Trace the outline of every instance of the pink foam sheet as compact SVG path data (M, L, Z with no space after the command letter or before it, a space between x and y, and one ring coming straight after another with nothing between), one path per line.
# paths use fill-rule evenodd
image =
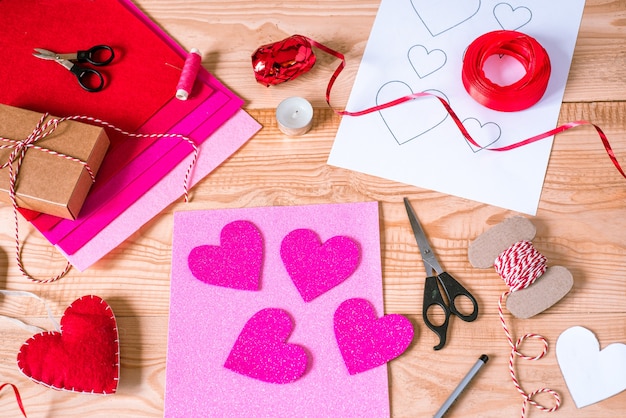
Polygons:
M334 329L334 313L344 301L355 298L368 301L379 317L384 314L381 269L378 202L297 206L178 211L174 213L170 313L166 374L165 417L215 416L244 417L270 416L275 417L327 416L338 417L389 417L389 398L386 363L351 375L340 351ZM222 262L229 256L216 251L199 254L193 249L219 246L228 251L235 250L232 235L223 241L222 230L232 234L233 226L243 222L254 225L262 237L261 272L257 286L239 288L199 279L197 263ZM296 264L302 265L326 281L324 288L302 294L303 271L296 272L299 289L287 269L293 273ZM242 262L238 257L259 257L259 244L256 238L251 241L253 229L249 228L241 243L254 242L254 249L232 259ZM333 280L319 270L309 257L316 257L335 271L342 280ZM258 360L260 354L270 356L272 364ZM303 245L299 261L295 245Z
M133 233L183 195L184 177L193 156L189 155L169 173L146 193L140 197L122 213L114 219L89 241L72 254L67 254L59 245L55 246L70 262L73 266L82 271L91 266L128 238ZM190 182L192 186L205 177L243 145L262 127L243 110L239 110L236 114L212 134L209 139L201 144L198 160L194 168ZM191 195L193 200L193 189Z

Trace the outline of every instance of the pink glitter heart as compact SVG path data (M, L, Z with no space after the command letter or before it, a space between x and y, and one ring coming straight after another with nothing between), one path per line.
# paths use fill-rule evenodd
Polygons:
M292 319L286 311L276 308L267 308L258 312L248 320L235 343L225 363L224 367L243 375L251 377L265 382L281 384L290 383L298 379L305 373L308 363L308 357L304 348L298 345L285 343L291 333L293 326Z
M288 273L305 302L309 302L346 280L356 269L360 260L360 249L357 243L347 236L334 236L322 244L314 231L307 229L297 229L285 236L281 244L280 254Z
M334 316L334 330L339 348L350 375L352 375L366 371L389 362L403 353L412 341L414 334L413 326L407 318L398 314L388 314L378 319L374 308L366 299L353 298L345 301L336 309Z
M194 277L208 284L243 290L258 290L260 285L260 279L263 254L263 240L260 232L254 224L242 220L232 222L223 227L220 237L220 246L206 245L198 246L192 249L188 257L188 265Z

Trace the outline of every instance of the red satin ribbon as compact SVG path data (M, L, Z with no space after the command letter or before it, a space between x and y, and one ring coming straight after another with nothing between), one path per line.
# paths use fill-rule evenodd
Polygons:
M459 130L468 142L477 147L482 148L471 136L459 118L445 99L430 93L414 93L383 104L357 111L335 110L330 103L330 94L334 83L346 64L344 55L302 35L295 35L282 41L261 47L253 56L253 65L258 81L267 86L284 82L296 77L310 70L315 62L315 56L311 47L317 48L335 57L341 61L328 82L325 98L328 105L336 113L343 116L360 116L379 111L422 97L436 97L449 114ZM497 90L507 92L496 97L489 96L488 102L512 109L524 105L528 107L535 103L543 96L550 74L550 64L546 51L532 38L515 31L496 31L501 40L498 47L484 47L483 43L491 37L495 37L494 32L486 34L474 41L466 53L464 60L464 74L466 64L469 68L482 68L482 64L490 56L496 54L505 54L515 57L526 68L526 75L520 80L512 85L503 87L495 85ZM594 126L610 159L620 174L626 179L626 172L622 169L606 136L599 126L584 120L567 123L548 131L503 147L494 148L488 147L483 149L494 151L507 151L522 147L576 127L586 125ZM263 55L280 49L280 45L289 40L292 58L301 57L302 61L292 60L283 61L280 65L274 60ZM265 74L262 82L256 72L257 68L269 68L263 63L266 59L274 64L268 67L276 68L282 67L290 69L288 73L278 71L276 79L272 79L272 74ZM479 76L476 80L487 80L483 73ZM461 75L469 81L473 79L471 75ZM508 91L510 86L517 86L515 92ZM478 88L470 86L470 94ZM473 56L478 62L470 62ZM511 103L504 105L508 101L521 103ZM532 90L526 92L530 85Z
M484 106L497 111L513 112L526 109L537 103L545 93L550 78L551 68L549 56L543 47L533 37L514 31L499 30L482 35L472 42L467 49L464 57L462 71L462 81L465 88L472 98ZM483 69L486 61L491 57L504 55L514 57L524 67L525 75L518 81L506 86L501 86L488 79Z
M14 384L10 383L4 383L0 385L0 390L1 392L3 388L7 386L11 387L13 389L16 401L17 404L24 417L27 418L27 417L23 403L18 389Z

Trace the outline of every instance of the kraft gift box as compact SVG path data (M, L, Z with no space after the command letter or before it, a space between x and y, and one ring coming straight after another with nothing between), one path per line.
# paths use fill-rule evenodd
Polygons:
M93 183L92 178L83 162L96 174L103 160L109 145L109 139L103 128L76 121L61 121L50 134L36 141L35 145L45 150L28 147L20 165L15 185L16 201L19 207L68 219L76 219ZM0 129L1 145L6 148L0 149L0 165L7 164L13 151L8 140L24 141L32 134L43 114L11 106L0 104ZM0 198L9 202L10 178L9 166L0 170ZM63 154L78 160L74 161L47 151ZM44 123L50 120L54 116L47 116ZM13 165L14 169L18 161L14 161Z

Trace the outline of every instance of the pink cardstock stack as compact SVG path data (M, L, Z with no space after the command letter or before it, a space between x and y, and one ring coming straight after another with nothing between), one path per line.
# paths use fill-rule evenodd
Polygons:
M141 57L150 68L159 68L171 78L176 74L176 65L182 66L187 52L128 0L99 0L87 3L74 0L63 0L64 6L35 7L26 25L33 24L33 35L19 40L25 50L62 43L69 31L78 30L81 22L72 15L63 14L57 10L77 7L79 12L103 17L91 25L89 36L100 33L101 43L110 42L117 54L107 76L108 87L99 94L68 90L67 96L81 102L93 113L89 115L137 133L152 134L170 133L184 135L193 140L199 147L199 159L194 168L191 184L197 183L237 150L260 129L260 125L240 109L244 102L201 67L188 101L180 101L174 97L176 82L169 86L157 81L133 80L128 71L133 57ZM95 263L170 204L180 198L184 191L184 176L190 164L193 149L185 140L173 138L138 139L108 131L112 137L112 145L77 220L72 221L26 211L21 211L41 233L66 256L77 269L84 270ZM115 103L127 104L133 90L121 95L118 88L135 82L138 88L155 88L154 96L165 97L164 101L152 100L153 109L136 113L151 116L144 120L134 116L132 110L141 104L133 103L126 114L117 115ZM3 101L35 109L50 107L57 117L75 113L70 101L65 101L43 95L35 99L43 103L20 103L24 94L17 90L7 93ZM46 31L38 25L41 19L63 23L44 45L37 31ZM7 14L19 6L15 1L6 3ZM148 40L153 56L141 55ZM129 32L114 30L122 21ZM68 83L75 83L70 74L59 74L68 76Z
M263 416L285 417L304 416L352 417L357 416L390 416L386 362L404 351L414 336L412 324L400 315L384 315L381 268L378 203L356 203L175 212L172 257L170 314L166 372L165 417L214 416L244 417ZM368 338L360 339L352 335L356 329L371 331ZM376 340L384 335L394 341Z

